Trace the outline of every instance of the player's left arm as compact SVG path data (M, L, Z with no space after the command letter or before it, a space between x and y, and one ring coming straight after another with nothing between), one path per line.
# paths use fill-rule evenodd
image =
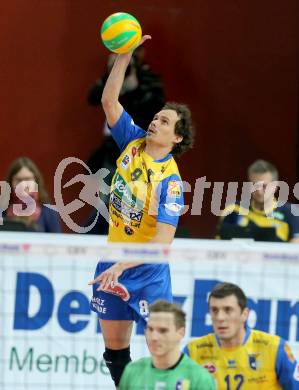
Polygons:
M280 341L277 353L275 370L276 372L277 378L280 384L284 390L299 390L299 369L298 364L292 353L292 352L288 344L281 338Z
M157 225L156 231L156 235L154 236L150 242L151 243L167 244L171 244L174 238L175 233L176 231L176 227L170 224L161 222L158 222Z

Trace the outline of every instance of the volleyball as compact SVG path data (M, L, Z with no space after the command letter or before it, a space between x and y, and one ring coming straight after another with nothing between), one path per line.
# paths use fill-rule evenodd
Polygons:
M126 53L132 50L137 46L141 39L142 35L142 30L140 25L137 19L133 16L127 13L122 12L118 12L113 14L106 18L102 25L101 30L101 37L104 44L109 50L115 53L121 54L122 53Z

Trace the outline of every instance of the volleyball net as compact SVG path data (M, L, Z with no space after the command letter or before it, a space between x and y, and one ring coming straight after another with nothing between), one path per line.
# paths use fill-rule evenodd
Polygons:
M238 284L247 295L250 309L249 326L278 335L289 341L295 355L299 359L299 298L298 291L299 269L299 253L297 245L256 243L250 241L176 240L171 247L155 245L106 245L106 237L78 235L32 234L2 233L0 237L0 288L1 292L0 339L0 388L5 390L20 389L40 390L51 389L93 389L110 390L115 389L102 358L104 347L97 320L96 314L90 311L89 304L92 293L88 283L93 277L94 269L99 259L129 261L141 261L151 263L170 262L174 299L187 312L187 328L184 342L212 331L207 302L208 294L216 283L225 281ZM133 360L148 355L144 336L137 325L133 334L131 346Z

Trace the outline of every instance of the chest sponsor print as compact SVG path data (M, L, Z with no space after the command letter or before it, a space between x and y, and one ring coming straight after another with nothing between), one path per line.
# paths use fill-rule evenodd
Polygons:
M139 211L135 209L129 207L123 203L119 197L117 197L113 192L110 197L110 204L121 214L126 217L130 220L134 221L141 222L143 214L142 211Z
M115 193L122 201L122 202L127 204L128 206L136 208L140 210L142 210L144 205L144 202L136 197L132 192L129 186L119 173L117 173L115 177L113 182L112 193Z

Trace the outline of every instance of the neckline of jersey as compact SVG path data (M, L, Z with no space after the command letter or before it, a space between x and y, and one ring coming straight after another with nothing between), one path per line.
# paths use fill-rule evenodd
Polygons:
M242 342L239 346L228 348L226 348L222 346L221 345L219 337L215 334L215 336L218 347L224 350L233 351L231 350L236 350L241 347L245 345L248 340L249 337L251 333L251 330L248 325L245 325L245 333L244 338Z
M160 371L174 370L180 363L182 360L184 356L184 355L185 354L181 353L180 357L176 363L172 366L165 369L161 369L154 366L153 361L151 361L151 364L152 368L153 368Z

